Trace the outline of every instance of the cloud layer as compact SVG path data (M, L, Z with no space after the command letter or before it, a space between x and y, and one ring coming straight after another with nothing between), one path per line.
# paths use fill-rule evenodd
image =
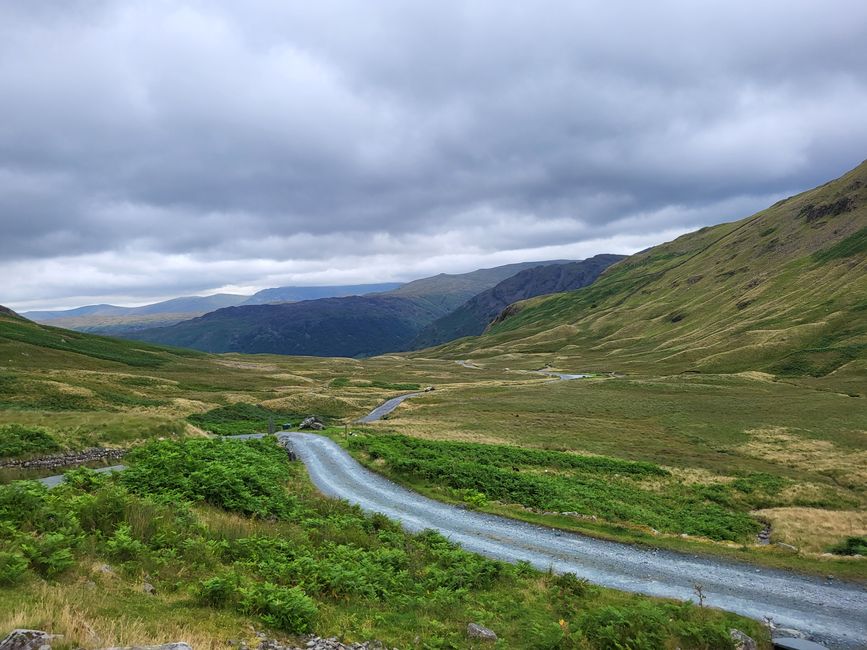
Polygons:
M833 178L867 156L867 4L857 0L820 3L804 0L781 2L565 2L510 3L493 0L415 3L401 1L286 3L275 0L114 2L34 0L0 4L0 246L1 302L22 309L102 301L135 302L220 289L251 290L266 286L402 280L442 271L459 271L513 261L635 251L696 227L744 216L781 197Z

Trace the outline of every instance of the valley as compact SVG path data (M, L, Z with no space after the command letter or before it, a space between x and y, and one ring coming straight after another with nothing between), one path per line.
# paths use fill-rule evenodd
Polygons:
M729 629L745 630L767 648L770 630L761 626L757 602L766 599L781 624L798 627L835 647L858 647L867 571L867 327L864 231L867 226L867 163L845 176L737 222L703 229L611 264L590 285L545 295L559 262L458 276L437 276L382 294L222 309L169 328L172 340L122 340L40 324L0 309L0 444L5 458L31 458L94 447L127 450L128 471L109 478L81 468L50 492L18 478L33 478L5 468L0 474L0 513L8 525L0 533L0 622L56 629L85 647L182 633L209 648L254 620L274 634L328 633L354 639L382 638L401 647L467 647L463 630L471 619L499 629L502 647L529 647L543 637L547 647L603 647L601 638L630 647L730 648ZM407 352L431 322L459 337L469 314L493 314L492 290L522 275L526 299L502 308L482 333ZM297 453L309 464L310 475L271 441L222 443L213 437L291 429L313 414L324 423L323 438L298 437ZM748 597L730 592L711 567L737 567L734 583L744 584L753 571L764 578ZM433 522L465 550L421 530L458 505L468 525ZM385 401L416 392L383 418L362 418ZM809 617L811 609L834 600L842 608L831 618ZM362 513L329 494L403 520L407 531L383 515ZM574 547L544 573L565 535ZM787 585L785 603L767 589L778 579ZM621 548L603 570L590 560ZM93 583L112 598L89 599ZM155 586L156 596L141 593L142 582ZM111 576L93 568L110 561ZM125 620L122 633L106 624ZM499 533L482 530L496 520Z

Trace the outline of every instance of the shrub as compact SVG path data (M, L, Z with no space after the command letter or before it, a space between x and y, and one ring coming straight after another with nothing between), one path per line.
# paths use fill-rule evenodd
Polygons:
M18 424L0 425L0 457L15 457L25 455L57 451L62 447L43 429L36 427L28 427Z
M668 618L661 607L643 601L633 605L615 606L604 606L586 613L581 622L581 629L593 647L602 650L621 650L626 647L632 650L657 650L666 646Z
M17 583L24 575L28 567L28 561L19 552L0 552L0 585L8 586Z
M867 555L867 537L850 537L836 545L830 548L830 552L840 555L849 555L847 556L860 555L864 556Z
M55 577L73 565L74 561L72 549L78 540L71 539L62 533L56 532L29 539L21 544L21 549L27 557L31 566L42 576L46 578Z
M131 561L139 559L146 550L146 548L144 544L132 536L132 530L130 524L124 523L117 528L113 536L106 541L106 550L111 557L121 561Z
M237 574L232 573L221 576L217 576L201 581L197 586L195 590L196 599L200 604L215 607L227 607L234 604L237 600L240 581Z
M283 587L267 582L241 588L241 609L246 613L257 614L266 624L290 633L299 634L311 631L319 610L314 601L310 598L298 587Z
M298 508L297 500L288 495L285 487L290 481L286 452L273 439L236 441L194 439L196 440L154 442L136 449L127 456L129 467L121 476L121 481L132 493L158 495L166 499L204 502L224 509L261 517L275 516L287 520Z

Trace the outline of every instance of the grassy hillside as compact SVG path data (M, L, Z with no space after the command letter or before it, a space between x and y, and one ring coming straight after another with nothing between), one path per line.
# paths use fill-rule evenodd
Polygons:
M426 326L413 342L412 347L416 349L432 346L463 337L481 334L489 324L504 308L517 301L541 295L568 291L589 285L609 266L622 258L622 256L601 254L585 260L560 264L550 264L526 269L504 280L493 287L475 295L455 310Z
M611 267L592 287L519 303L485 336L444 346L437 353L450 358L492 358L512 354L524 354L526 361L615 370L728 372L760 370L784 376L825 376L831 373L863 375L867 356L867 166L866 162L839 179L784 201L746 219L703 229L631 257Z

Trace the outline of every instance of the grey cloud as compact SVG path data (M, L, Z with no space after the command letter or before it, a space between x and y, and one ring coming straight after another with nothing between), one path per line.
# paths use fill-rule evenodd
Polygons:
M542 249L635 235L650 244L666 233L742 216L768 201L832 178L864 158L867 142L867 4L853 0L824 5L805 1L751 3L666 1L645 5L625 3L398 2L238 3L189 1L54 3L39 1L0 5L0 273L25 260L56 261L68 276L74 259L107 274L58 283L71 296L78 285L89 297L112 278L135 285L99 257L122 252L136 259L263 260L310 263L316 240L332 246L334 272L350 278L361 273L343 265L384 256L408 278L429 258L456 264L449 252L493 260L499 252ZM191 283L166 276L142 291L152 294L266 282L266 276L246 277L233 265L211 269Z

